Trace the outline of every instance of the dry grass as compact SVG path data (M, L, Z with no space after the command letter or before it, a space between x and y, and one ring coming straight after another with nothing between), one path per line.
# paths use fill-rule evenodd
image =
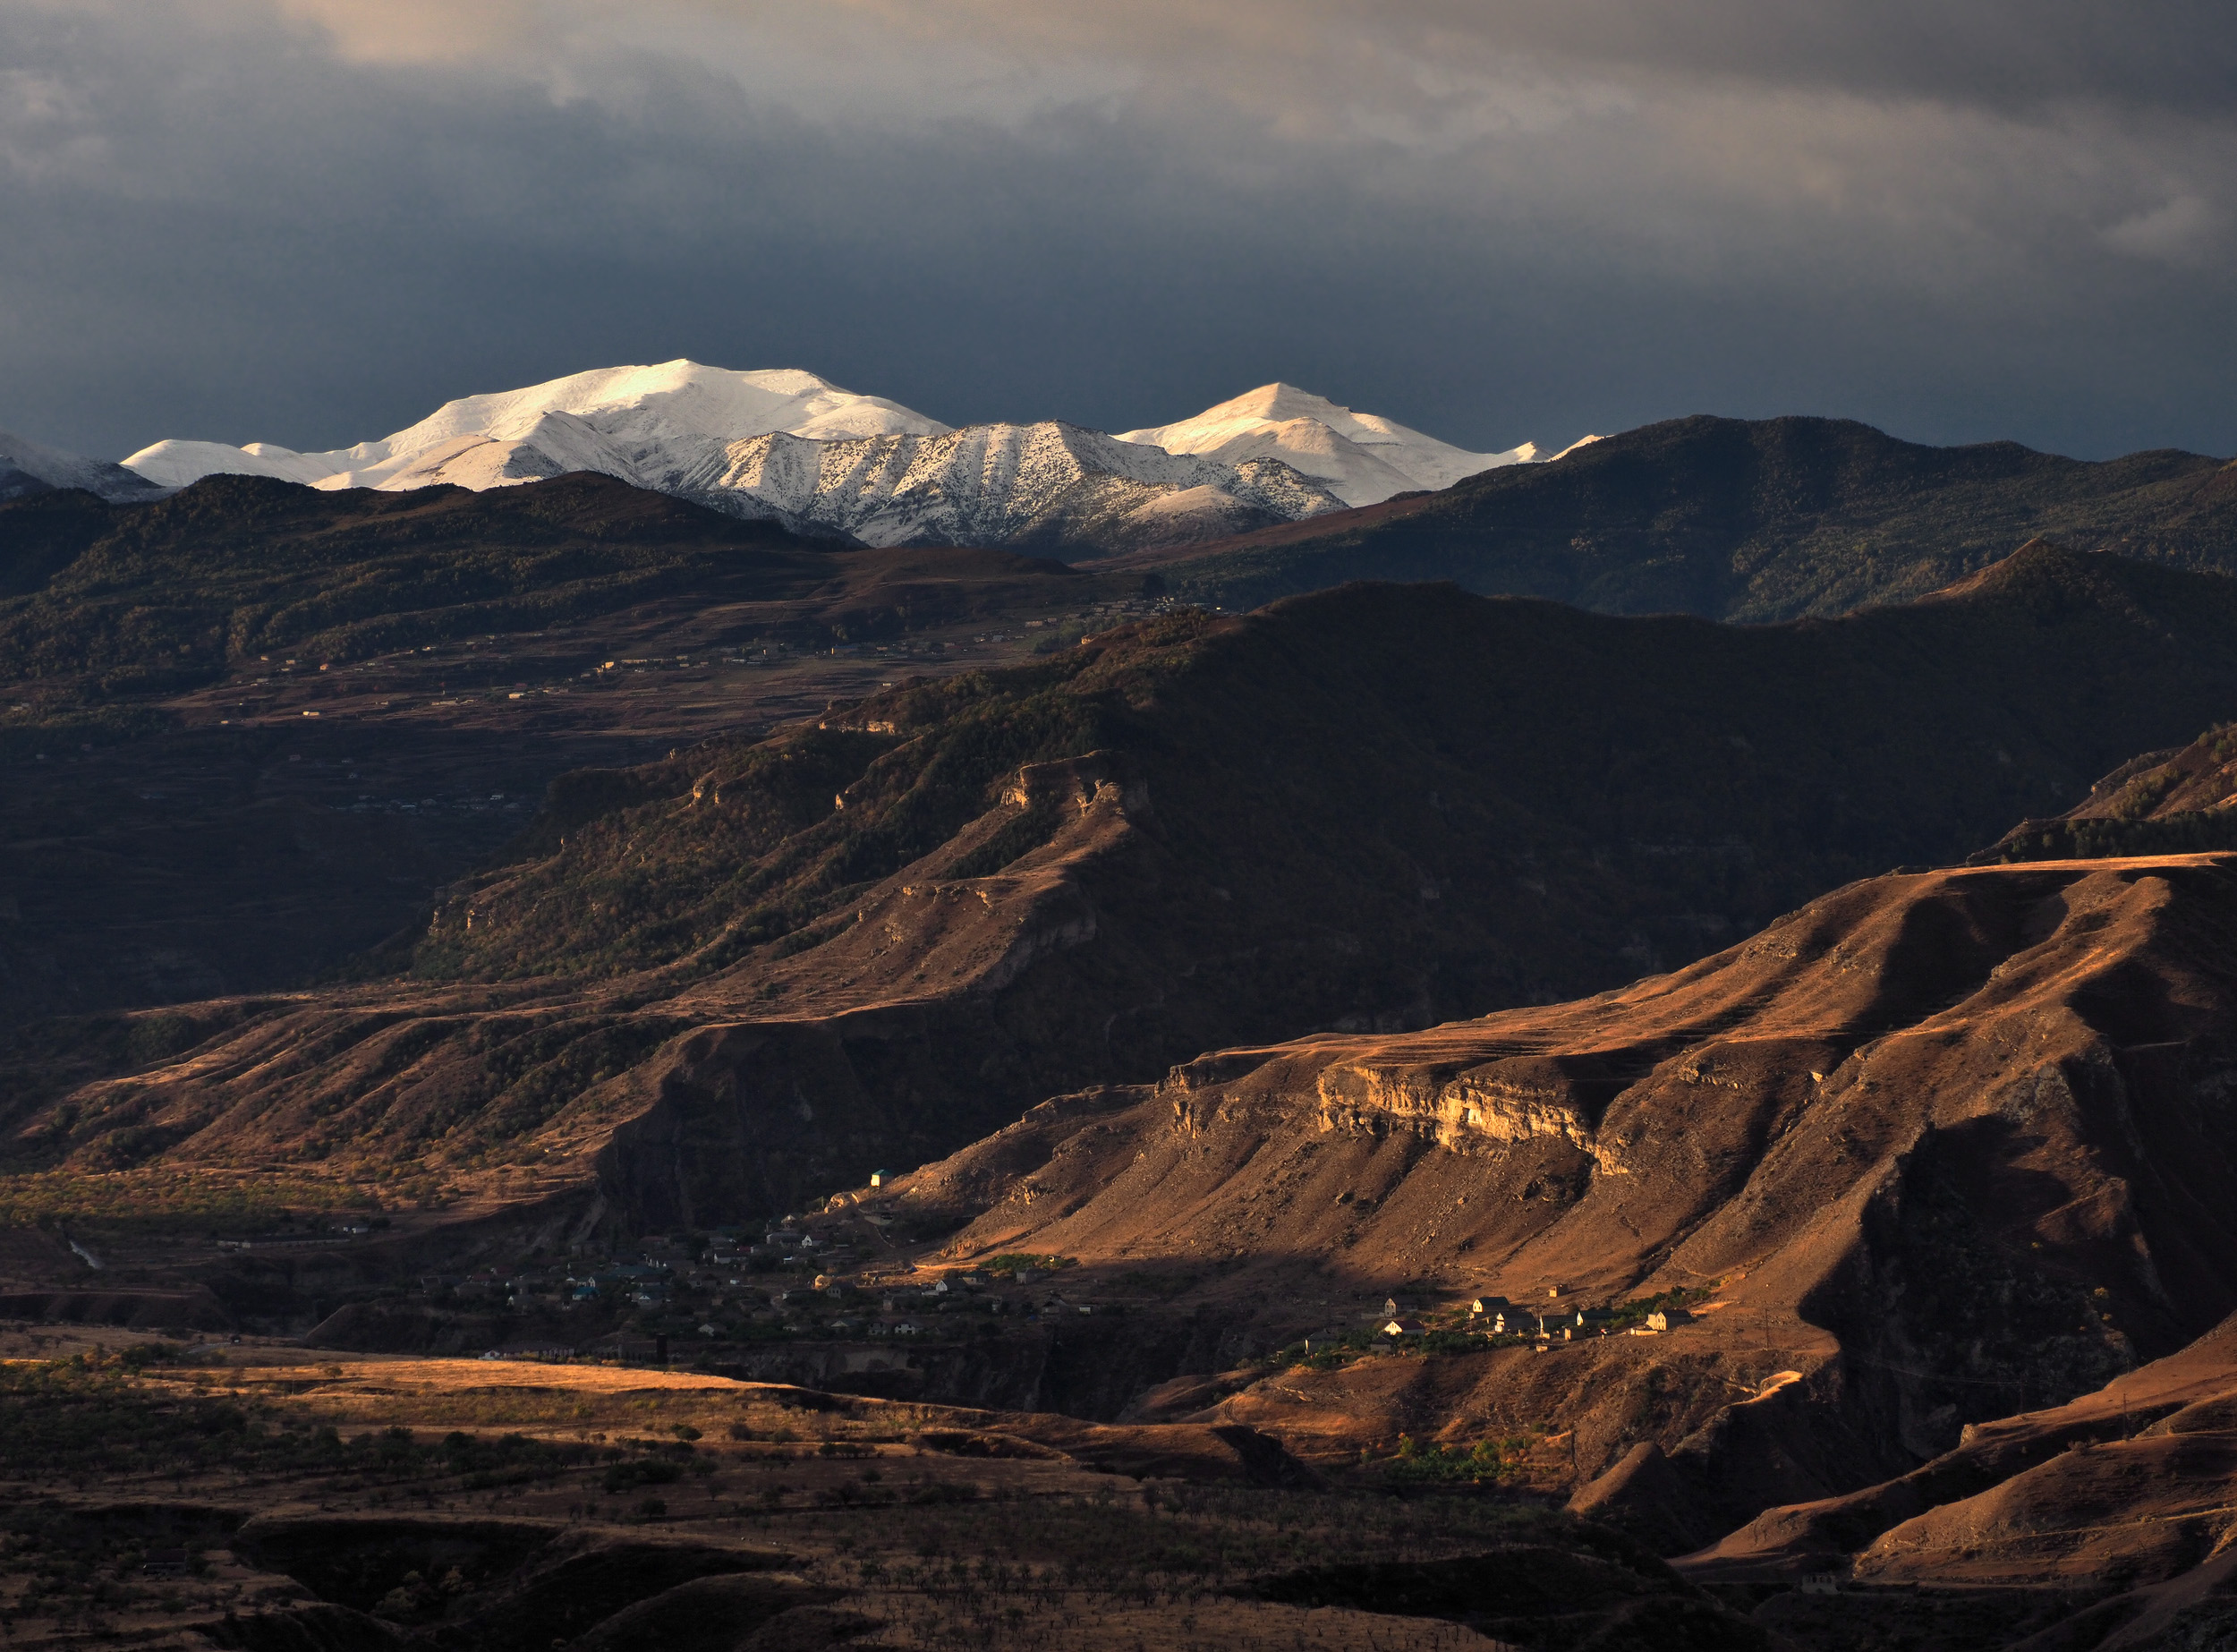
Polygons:
M1446 1622L1253 1602L1233 1593L1245 1578L1340 1552L1417 1556L1497 1539L1505 1514L1482 1499L1464 1511L1398 1499L1131 1480L1046 1452L1030 1457L951 1455L959 1427L1025 1421L945 1408L849 1400L693 1374L515 1361L324 1358L297 1350L230 1350L226 1363L133 1369L113 1358L9 1369L65 1372L98 1402L174 1413L200 1399L246 1416L245 1448L182 1469L140 1458L110 1471L60 1469L0 1485L0 1507L46 1511L46 1547L0 1548L0 1616L13 1617L15 1639L119 1633L148 1646L187 1645L183 1627L228 1607L276 1609L300 1588L238 1564L214 1529L201 1540L202 1571L175 1583L149 1584L106 1522L116 1507L228 1509L242 1516L370 1515L540 1520L560 1529L784 1552L800 1578L845 1592L842 1608L877 1623L857 1645L930 1652L965 1648L1361 1648L1409 1652L1491 1644ZM54 1518L81 1520L75 1582L53 1582ZM651 1485L630 1480L632 1464L680 1465Z

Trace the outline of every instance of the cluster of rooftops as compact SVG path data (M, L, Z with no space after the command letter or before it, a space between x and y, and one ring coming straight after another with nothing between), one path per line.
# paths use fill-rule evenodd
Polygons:
M1546 1343L1613 1334L1661 1334L1691 1320L1693 1316L1683 1307L1667 1307L1640 1316L1622 1314L1607 1307L1581 1307L1561 1301L1553 1292L1543 1306L1513 1303L1502 1296L1481 1295L1468 1300L1463 1333L1490 1337L1518 1337ZM1394 1295L1384 1302L1379 1333L1394 1340L1421 1335L1441 1328L1426 1322L1408 1305Z

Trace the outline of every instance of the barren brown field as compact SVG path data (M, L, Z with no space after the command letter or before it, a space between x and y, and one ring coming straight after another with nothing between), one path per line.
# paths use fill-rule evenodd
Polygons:
M1456 1648L1501 1643L1456 1622L1254 1597L1250 1580L1330 1559L1426 1561L1562 1533L1565 1522L1544 1504L1506 1498L1429 1501L1267 1484L1209 1430L1161 1430L1160 1473L1131 1475L1038 1441L1077 1429L1067 1420L891 1404L681 1373L490 1360L320 1359L299 1350L230 1349L163 1366L121 1363L108 1339L82 1338L69 1362L4 1367L14 1396L42 1377L112 1415L219 1417L242 1446L191 1465L152 1442L95 1469L64 1439L26 1430L0 1484L11 1517L0 1614L15 1643L157 1647L447 1644L465 1623L488 1645L515 1644L503 1621L526 1613L575 1629L532 1644L910 1648ZM586 1598L581 1575L603 1557L613 1572Z

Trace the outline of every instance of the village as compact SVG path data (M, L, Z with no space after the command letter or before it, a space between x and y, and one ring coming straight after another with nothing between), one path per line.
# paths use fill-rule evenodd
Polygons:
M1025 1346L1098 1345L1105 1365L1169 1368L1175 1358L1269 1367L1395 1354L1436 1357L1505 1348L1546 1352L1608 1336L1669 1336L1722 1305L1705 1286L1610 1302L1558 1283L1511 1297L1430 1280L1391 1289L1366 1281L1298 1301L1289 1324L1227 1327L1200 1264L1113 1270L1056 1254L973 1254L920 1230L872 1185L801 1213L756 1223L534 1244L507 1253L477 1239L452 1261L388 1214L299 1213L227 1233L140 1235L55 1227L46 1238L53 1257L79 1272L81 1286L59 1295L25 1282L4 1299L14 1318L76 1318L99 1306L143 1330L187 1338L223 1331L328 1349L685 1367L846 1387L891 1378L969 1384L973 1370L1030 1369ZM182 1268L204 1269L210 1290L177 1290Z
M1155 1310L1161 1296L1137 1275L1089 1281L1067 1256L1009 1254L965 1259L912 1254L890 1234L891 1220L869 1207L834 1201L835 1209L755 1226L649 1235L609 1248L574 1245L565 1257L530 1256L511 1268L420 1275L412 1294L430 1310L480 1320L518 1319L520 1334L499 1337L489 1357L609 1358L632 1362L725 1364L767 1345L815 1342L960 1343L1098 1317L1107 1320ZM1543 1352L1585 1338L1667 1335L1688 1324L1706 1290L1677 1290L1617 1305L1588 1305L1556 1285L1540 1303L1482 1293L1455 1299L1405 1291L1384 1295L1265 1358L1402 1351L1434 1354L1522 1345ZM884 1359L846 1367L886 1369Z

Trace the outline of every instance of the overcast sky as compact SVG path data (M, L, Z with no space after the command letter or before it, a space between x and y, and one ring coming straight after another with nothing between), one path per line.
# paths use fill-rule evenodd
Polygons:
M1554 443L1692 412L1852 415L1922 441L2008 438L2090 457L2158 445L2237 452L2237 8L2191 0L0 0L0 429L114 458L165 435L325 447L389 433L447 399L596 366L686 357L730 367L802 366L951 422L1053 417L1111 430L1163 422L1277 378L1478 448Z

